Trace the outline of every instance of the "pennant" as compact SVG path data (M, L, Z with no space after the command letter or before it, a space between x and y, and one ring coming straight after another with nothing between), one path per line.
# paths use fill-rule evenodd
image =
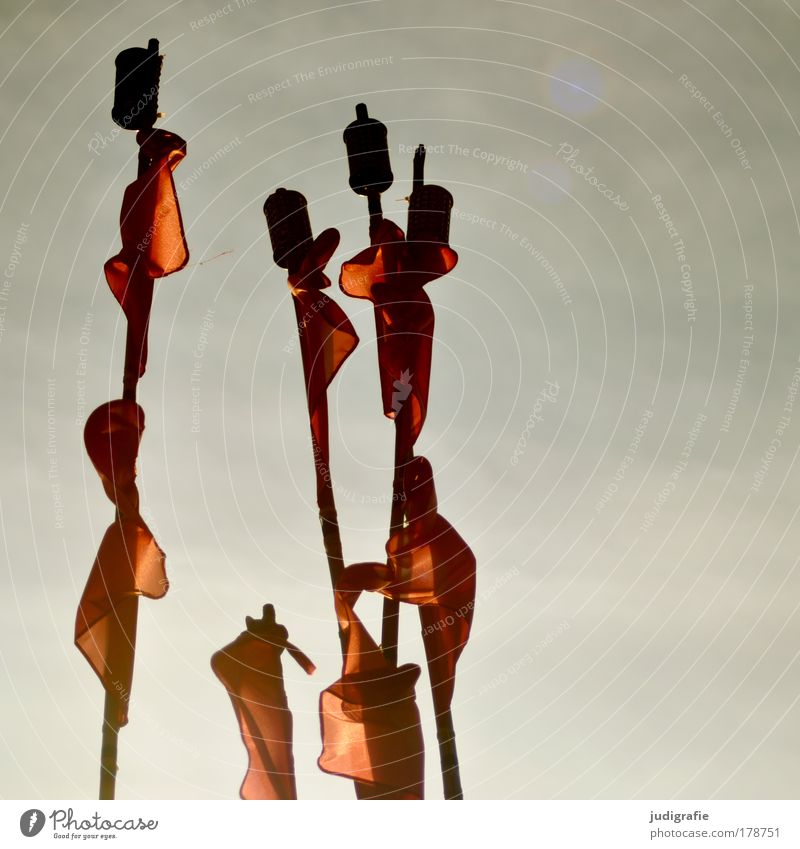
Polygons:
M342 676L320 695L320 713L323 749L317 763L323 771L355 780L358 799L424 799L424 745L415 697L415 686L421 670L413 663L394 668L386 660L353 609L362 590L377 590L383 577L375 572L373 563L345 568L336 586L335 599L338 621L346 639Z
M402 458L409 455L421 431L427 412L434 326L434 309L422 286L454 269L458 259L456 252L447 246L433 243L406 242L402 230L390 220L384 219L378 229L372 245L341 266L340 287L349 296L370 300L374 307L378 348L378 358L384 414L392 420L408 407L401 420L405 422L401 444Z
M119 726L126 724L133 670L139 595L160 599L168 589L165 567L165 556L139 513L139 496L135 481L135 465L144 424L144 411L134 401L114 400L100 406L87 419L84 435L87 452L100 477L107 495L117 509L115 521L108 528L103 538L78 607L75 629L75 643L95 671L107 692L117 697Z
M456 664L468 640L473 617L476 588L476 561L471 549L446 519L439 514L431 465L426 458L417 455L404 468L405 503L407 525L392 535L386 545L387 564L372 563L356 564L363 574L369 575L369 585L364 587L394 600L418 605L435 711L437 717L449 709L454 692Z
M407 525L391 537L386 548L393 582L381 591L392 598L420 605L419 612L435 711L437 717L450 708L454 691L456 664L469 638L473 616L476 590L476 562L473 552L449 522L438 513L438 506L431 466L426 458L419 456L411 460L404 469Z
M276 623L274 609L271 605L264 605L264 617L260 621L247 617L247 628L231 643L213 655L211 665L215 674L228 691L240 729L242 740L248 754L248 768L240 789L241 799L292 800L297 799L292 744L292 718L284 690L281 654L285 649L310 676L316 667L298 648L289 642L287 629Z
M338 246L339 234L335 229L327 229L314 240L297 272L289 275L288 281L295 307L305 380L317 476L318 504L330 481L327 393L328 387L345 361L357 346L359 340L355 330L341 307L321 290L330 286L330 280L322 271Z
M120 217L122 247L118 254L108 260L104 268L108 284L126 315L128 326L124 379L125 386L134 385L145 372L147 359L147 332L153 293L153 279L166 276L183 268L189 257L173 176L174 170L186 154L186 142L178 136L164 130L140 130L135 138L140 146L140 160L149 164L136 180L126 187Z

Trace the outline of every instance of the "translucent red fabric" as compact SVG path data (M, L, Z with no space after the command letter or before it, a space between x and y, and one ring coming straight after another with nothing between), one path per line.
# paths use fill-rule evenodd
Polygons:
M314 240L297 272L290 274L288 281L295 307L305 380L317 475L318 498L330 479L329 466L329 454L327 388L344 362L358 344L358 336L343 310L321 290L330 286L330 280L322 271L338 246L339 234L334 228L324 231Z
M344 573L350 581L357 574L362 589L376 591L397 601L418 605L436 716L449 709L453 697L457 662L468 640L473 617L476 587L476 560L470 548L446 519L439 514L432 470L427 458L419 456L412 459L403 470L407 525L392 535L386 545L387 563L364 563L349 567Z
M401 229L390 220L384 219L378 229L371 245L341 267L340 286L347 295L369 300L373 303L378 344L378 357L384 415L394 419L407 405L410 410L402 415L407 424L404 428L400 456L408 456L420 433L427 414L435 312L422 286L454 269L458 259L456 252L447 246L433 243L407 242Z
M281 655L285 648L309 675L316 669L306 655L288 641L288 632L284 627L275 623L273 611L271 623L247 618L248 629L240 634L235 640L213 655L211 662L213 671L228 691L239 724L242 740L248 754L248 768L240 789L240 798L248 800L288 800L297 798L292 743L292 716L289 709L284 688Z
M386 546L392 581L382 592L392 598L420 605L419 612L436 716L450 708L455 684L456 664L468 640L473 617L476 589L476 562L473 552L448 521L439 514L432 470L427 459L419 455L408 463L404 470L404 485L407 525L391 537Z
M136 138L140 148L140 157L150 165L125 189L120 217L121 251L106 262L104 270L108 284L124 311L128 322L128 332L125 361L125 386L133 385L144 374L147 360L147 331L153 292L153 280L184 268L189 256L172 173L186 154L186 143L180 137L164 130L138 131Z
M396 668L387 663L353 608L362 590L376 590L380 582L371 563L346 568L337 584L335 598L338 621L346 639L342 676L320 695L320 713L323 749L317 763L323 771L355 780L358 798L419 799L424 798L424 745L415 695L415 685L421 671L416 664L406 664Z
M144 412L134 401L114 400L100 406L87 419L84 435L87 452L100 477L107 495L117 508L116 518L104 535L78 607L75 629L75 641L108 692L118 697L118 720L120 727L127 722L127 708L132 681L139 596L161 598L168 589L165 567L165 556L139 513L139 496L135 481L135 465L144 424Z

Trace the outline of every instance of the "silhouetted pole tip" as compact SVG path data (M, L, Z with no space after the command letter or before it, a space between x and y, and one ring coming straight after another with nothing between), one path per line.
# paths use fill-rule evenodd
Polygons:
M247 629L253 633L257 633L271 627L276 626L275 611L273 604L265 604L262 609L262 614L261 618L246 616L246 623Z
M447 190L440 186L424 183L425 146L421 144L416 149L413 160L413 190L409 200L407 232L407 240L447 245L449 241L450 216L453 204L453 197Z
M413 160L413 188L416 189L422 187L424 180L424 168L426 151L424 145L425 144L419 144L415 152Z
M275 610L273 604L264 604L262 611L262 616L258 619L247 615L245 619L247 631L273 645L282 646L288 637L288 632L286 628L276 622Z
M287 269L292 273L299 268L313 240L306 198L297 191L279 188L268 197L263 208L266 217L273 253L273 259L278 266Z
M347 151L350 174L349 183L353 191L361 195L377 195L387 190L392 184L393 180L388 149L388 136L386 126L376 119L369 116L366 105L361 103L356 106L356 120L350 123L344 131L343 138Z
M121 51L115 59L116 71L114 103L112 110L112 120L122 128L135 131L152 128L158 116L158 98L162 59L158 52L159 44L158 39L150 39L146 48L134 47Z

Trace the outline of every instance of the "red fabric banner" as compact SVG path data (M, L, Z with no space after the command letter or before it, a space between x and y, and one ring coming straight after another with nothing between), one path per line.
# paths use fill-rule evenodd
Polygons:
M335 229L327 229L314 240L297 272L290 275L288 281L295 307L302 357L317 474L318 504L323 490L330 485L327 389L342 365L358 344L358 336L342 308L321 290L330 286L330 280L322 271L338 246L339 234Z
M446 519L439 514L432 470L427 458L419 456L412 459L403 470L407 525L393 534L386 544L388 564L364 563L349 567L345 575L357 568L364 589L376 591L394 600L418 605L436 716L449 709L453 696L457 662L468 640L473 617L476 588L476 560L470 548Z
M132 681L139 595L160 599L168 589L165 567L165 556L139 513L139 496L135 481L135 465L144 424L144 412L134 401L115 400L99 406L87 419L84 435L87 452L100 477L107 495L117 508L116 518L104 535L78 607L75 629L75 642L109 693L118 697L120 727L127 722L127 708Z
M416 664L406 664L396 668L388 664L354 610L354 606L362 590L377 590L380 583L373 570L373 563L346 568L337 584L335 598L338 620L345 637L345 653L342 676L320 695L320 713L323 748L318 764L323 771L355 780L358 798L405 799L422 799L424 795L424 745L415 695L415 685L421 671Z
M105 273L108 284L125 313L128 323L124 381L126 386L134 385L145 372L147 357L147 332L153 292L153 279L166 276L183 268L189 257L173 176L174 170L186 154L186 143L180 137L164 130L138 131L136 138L140 148L140 160L150 164L125 190L120 217L121 251L105 263Z
M422 286L454 269L458 259L456 252L444 245L420 242L407 242L401 229L390 220L384 218L377 231L372 245L341 266L340 287L349 296L370 300L374 306L383 407L385 416L393 419L408 405L409 411L400 419L408 424L404 427L400 457L408 456L421 431L427 414L435 312Z
M292 743L292 719L284 688L281 655L285 648L309 675L313 673L315 666L302 652L289 642L287 629L275 623L271 606L267 606L271 614L271 621L247 619L248 629L240 634L235 640L212 656L211 667L228 692L239 724L242 739L248 754L248 769L240 789L241 799L291 800L297 798Z
M468 640L473 617L476 589L476 562L473 552L448 521L438 513L438 506L431 466L426 458L419 456L409 462L404 470L404 485L407 525L391 537L386 546L392 581L382 592L392 598L420 605L419 612L436 716L450 707L454 691L456 664Z

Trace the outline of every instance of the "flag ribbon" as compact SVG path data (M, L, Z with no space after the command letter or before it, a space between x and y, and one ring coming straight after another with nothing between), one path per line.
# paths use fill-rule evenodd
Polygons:
M324 751L318 763L323 770L355 779L360 798L422 798L422 746L413 689L420 670L414 663L396 667L388 663L353 609L361 591L375 591L393 600L418 605L439 736L447 746L455 746L450 709L454 690L456 665L470 634L476 589L476 562L472 551L448 521L439 514L432 470L427 459L418 455L403 470L408 524L393 534L386 545L387 563L358 563L345 569L337 585L336 609L347 645L342 677L322 694L320 705Z
M387 563L360 563L345 570L358 569L364 587L394 600L418 605L435 709L437 716L450 709L454 688L456 664L468 640L473 617L476 587L476 562L473 552L449 522L439 514L433 476L429 460L419 455L408 463L404 471L407 525L391 536L386 545Z
M241 799L297 799L292 742L293 731L292 718L284 688L281 655L285 649L309 676L316 670L312 661L288 639L288 629L276 623L273 605L265 605L262 620L246 617L247 627L235 640L213 655L211 662L212 670L227 689L237 718L243 743L248 754L248 767L240 789Z
M116 519L108 528L101 543L78 607L75 629L75 643L95 671L108 694L116 698L118 726L125 725L133 672L139 595L160 599L168 589L164 555L139 512L139 496L135 481L135 465L144 424L144 411L133 401L118 399L100 405L87 419L84 435L87 452L100 477L107 496L116 506Z
M435 318L432 305L423 287L429 282L449 272L457 264L457 254L448 246L438 243L405 240L402 230L387 218L370 225L371 245L341 267L340 286L347 295L370 300L373 304L376 329L379 371L384 415L395 421L395 443L390 536L403 527L403 469L410 460L427 415ZM387 658L396 663L399 626L399 605L388 598L384 603L382 626L382 646Z
M172 172L186 155L186 142L178 136L162 129L139 130L135 139L140 146L140 173L136 180L127 186L123 198L120 218L121 250L104 264L105 274L109 287L125 313L128 323L123 384L128 397L135 397L135 388L139 378L145 374L148 352L147 335L153 292L153 280L180 270L187 264L189 256Z
M323 771L355 780L357 798L420 799L424 798L424 746L414 689L421 670L415 663L396 667L387 661L353 608L363 590L377 591L386 584L382 564L361 564L346 568L337 582L335 597L337 615L345 646L342 674L338 680L321 693L320 714L323 748L317 764Z
M374 307L383 410L385 416L393 420L408 406L399 454L409 456L422 429L427 414L434 325L433 308L423 286L452 270L458 261L457 253L445 245L421 242L407 242L401 229L389 219L382 219L370 246L342 265L339 285L348 296L370 300Z
M339 232L332 228L324 231L313 241L298 270L290 273L288 283L294 302L301 350L314 455L317 486L317 503L321 509L332 510L335 521L335 510L333 506L329 447L327 389L343 364L357 346L358 336L342 308L321 290L330 286L330 280L322 271L339 244Z

